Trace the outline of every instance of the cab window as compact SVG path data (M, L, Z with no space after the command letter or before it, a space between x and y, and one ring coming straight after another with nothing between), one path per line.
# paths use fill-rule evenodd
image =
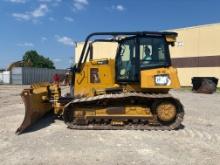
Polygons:
M141 37L139 40L140 46L139 44L140 56L140 67L142 68L146 68L155 66L166 65L166 64L168 61L168 59L166 57L166 44L164 40L164 38L160 37Z

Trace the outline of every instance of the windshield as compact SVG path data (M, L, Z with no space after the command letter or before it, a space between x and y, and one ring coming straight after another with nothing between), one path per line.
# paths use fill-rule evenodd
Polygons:
M135 82L139 81L139 78L140 70L149 69L153 68L166 67L170 65L170 59L169 55L168 46L166 42L164 37L154 36L137 36L139 37L135 37L127 38L119 43L119 50L116 59L116 65L117 81L120 82Z

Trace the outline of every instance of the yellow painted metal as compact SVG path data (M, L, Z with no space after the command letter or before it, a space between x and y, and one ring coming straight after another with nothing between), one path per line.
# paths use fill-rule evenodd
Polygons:
M21 94L21 96L25 105L25 114L24 119L21 125L17 130L16 133L19 134L23 132L24 130L30 126L39 119L52 109L52 105L53 104L49 103L48 93L49 83L40 83L38 84L33 84L30 89L24 89Z
M175 118L177 111L176 113L176 109L175 105L172 105L174 104L163 102L165 103L162 103L158 106L156 110L157 112L158 118L162 121L167 122L171 121Z
M51 93L52 91L53 96L52 96L54 100L53 106L54 110L54 113L57 115L62 115L63 113L64 104L63 106L59 101L59 99L61 95L61 90L59 86L60 85L53 85L50 87Z
M117 84L116 85L115 78L115 62L114 60L110 60L102 59L109 62L105 63L107 64L100 64L96 61L92 61L88 62L84 65L84 67L80 73L76 73L75 84L74 92L76 97L80 96L81 97L93 96L99 94L104 94L106 88L112 88L117 86L123 88L124 92L133 92L131 91L140 92L144 91L159 92L166 92L170 89L176 89L180 87L180 85L176 69L172 67L164 68L150 69L142 70L140 74L140 84L138 83L131 83L123 85ZM155 82L155 76L157 76L158 75L168 75L170 81L168 85L156 85ZM92 72L91 74L92 69L97 69L97 74L95 75L97 80L96 82L91 82L91 80ZM102 61L100 59L99 62Z
M96 90L104 90L102 89L113 87L115 83L115 64L114 60L99 59L99 63L96 61L91 61L86 63L80 73L76 73L75 78L74 95L77 96L92 96L95 94ZM97 69L98 71L96 75L95 74L93 75L91 73L92 69ZM95 78L99 79L98 80L94 82L90 82L93 78L91 76L99 76ZM107 64L99 64L103 61L107 61Z
M141 72L141 88L156 89L154 88L163 89L175 89L180 88L180 85L176 69L172 67L167 67L169 68L159 68L155 69L143 70ZM157 85L155 82L155 76L157 76L158 75L167 75L169 77L170 81L168 84L169 85Z
M36 83L38 84L34 84L28 89L24 89L21 94L21 96L25 106L25 115L22 123L15 133L19 134L23 132L23 131L29 127L38 120L51 110L53 109L53 106L51 102L50 104L50 98L53 97L55 98L53 99L58 99L60 96L60 89L58 85L57 84L43 83ZM54 105L57 110L59 108L58 103Z
M118 107L98 108L94 107L84 108L80 108L76 107L74 114L75 117L86 117L84 118L90 117L88 118L95 117L93 118L98 117L104 118L109 117L144 117L142 118L146 117L147 118L152 117L152 114L149 107L144 106L140 106L136 105L137 106L132 105L128 105L124 107L123 108L123 104L122 107Z

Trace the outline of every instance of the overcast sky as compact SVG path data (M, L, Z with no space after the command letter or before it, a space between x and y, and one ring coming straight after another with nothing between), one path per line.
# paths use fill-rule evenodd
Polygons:
M11 61L21 60L24 52L31 49L36 50L41 54L48 57L53 60L57 68L68 68L74 51L74 41L82 41L89 33L99 31L138 31L147 30L151 31L172 29L203 24L216 23L220 22L220 0L0 0L0 68L4 68L8 66Z

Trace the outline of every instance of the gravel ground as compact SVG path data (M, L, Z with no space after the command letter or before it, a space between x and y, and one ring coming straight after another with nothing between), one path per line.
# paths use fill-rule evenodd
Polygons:
M56 119L48 115L32 127L29 132L18 136L14 133L16 129L23 120L24 112L24 107L19 94L24 86L10 86L0 85L0 164L74 164L87 165L100 164L108 165L115 164L123 165L126 164L148 164L152 165L165 164L169 165L176 164L202 164L207 165L220 164L220 93L216 93L211 95L201 94L196 94L192 93L188 90L172 91L173 95L181 100L185 108L184 128L177 131L132 131L128 130L110 131L99 131L73 130L67 129L63 121Z

